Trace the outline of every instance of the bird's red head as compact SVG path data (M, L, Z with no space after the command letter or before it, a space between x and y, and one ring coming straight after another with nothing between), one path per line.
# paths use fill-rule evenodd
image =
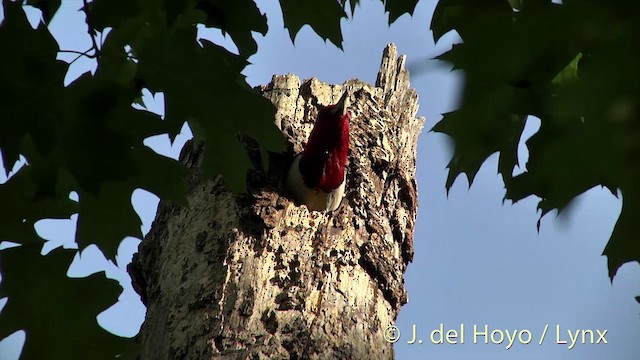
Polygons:
M348 95L346 91L336 104L325 106L320 108L316 122L311 132L301 158L299 167L305 183L309 188L318 188L329 193L338 188L344 180L346 164L349 146L349 126L350 116L345 107L345 101Z

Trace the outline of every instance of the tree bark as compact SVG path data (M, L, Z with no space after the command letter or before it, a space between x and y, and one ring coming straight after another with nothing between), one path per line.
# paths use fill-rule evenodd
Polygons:
M129 270L136 288L147 308L146 318L139 335L142 359L393 359L393 345L384 339L385 328L393 324L401 306L407 302L403 276L407 265L413 258L413 236L417 206L415 167L417 139L425 120L415 117L418 108L416 91L409 87L409 75L405 68L405 56L398 58L395 46L391 43L385 50L375 87L358 80L351 80L342 85L328 85L314 78L302 82L294 75L274 76L271 83L258 89L277 107L276 122L290 142L291 150L285 155L271 154L269 172L251 171L248 177L249 194L237 194L227 191L221 178L205 180L199 167L203 146L189 142L179 157L191 169L188 178L190 210L161 202L152 229L141 244ZM337 101L344 90L349 92L348 108L351 113L351 139L346 192L340 207L333 213L309 212L305 206L295 206L282 188L282 175L294 153L301 151L314 122L319 104L327 105ZM260 164L260 154L248 138L246 143L254 163Z

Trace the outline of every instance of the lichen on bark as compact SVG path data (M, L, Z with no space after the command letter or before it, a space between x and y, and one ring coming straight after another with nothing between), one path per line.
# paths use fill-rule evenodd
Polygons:
M271 154L269 171L254 170L247 176L249 194L234 194L225 189L223 179L205 180L200 169L202 145L189 142L179 157L191 170L188 176L190 210L161 202L151 230L142 242L129 270L136 288L147 308L147 315L139 336L142 347L141 359L246 359L381 359L393 357L393 346L383 338L384 329L394 322L400 308L408 300L403 278L407 264L413 259L413 237L417 207L415 168L417 138L424 124L424 118L416 118L418 94L410 86L404 56L398 58L395 46L390 44L385 50L375 87L355 79L340 85L325 84L314 78L302 82L294 75L274 76L271 83L258 89L277 107L275 122L291 143L287 154ZM344 91L348 91L351 120L351 137L346 194L340 206L334 213L310 212L304 206L296 206L282 189L282 176L293 154L301 151L316 118L318 106L335 102ZM260 153L249 138L246 145L257 168L261 162Z

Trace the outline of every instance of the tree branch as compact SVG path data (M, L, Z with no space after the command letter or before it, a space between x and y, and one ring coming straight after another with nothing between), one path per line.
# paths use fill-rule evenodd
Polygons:
M98 58L100 55L100 51L96 41L95 34L96 31L94 27L89 13L89 9L88 8L89 4L87 0L83 0L83 10L86 16L86 21L88 28L87 32L90 36L92 43L92 48L95 52L94 53L93 58Z

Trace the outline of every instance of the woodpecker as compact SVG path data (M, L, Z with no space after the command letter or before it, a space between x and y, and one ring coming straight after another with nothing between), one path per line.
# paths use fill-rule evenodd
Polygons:
M349 126L350 116L346 109L345 102L348 96L346 90L338 102L333 105L322 106L319 110L317 119L302 153L296 154L287 172L286 181L286 187L298 204L305 204L310 211L335 211L340 204L345 191L346 165L349 146Z

